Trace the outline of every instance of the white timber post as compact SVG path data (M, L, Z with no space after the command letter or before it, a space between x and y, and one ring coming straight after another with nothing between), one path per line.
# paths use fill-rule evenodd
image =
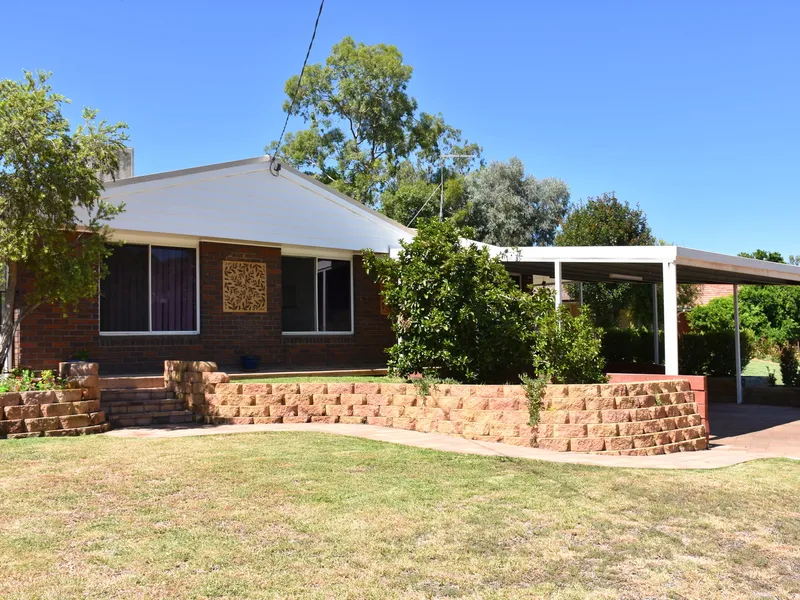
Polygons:
M555 304L556 310L560 309L562 302L562 265L560 261L555 261L554 264L555 288Z
M737 404L743 404L742 376L741 346L740 333L740 321L739 304L738 285L734 284L733 288L734 306L734 322L736 373L736 382Z
M678 326L677 303L677 270L675 262L664 262L663 267L664 334L665 338L665 375L679 375L678 354Z
M654 362L656 365L660 364L660 354L659 331L659 322L658 299L658 291L657 284L653 283L652 288L653 322L654 353Z

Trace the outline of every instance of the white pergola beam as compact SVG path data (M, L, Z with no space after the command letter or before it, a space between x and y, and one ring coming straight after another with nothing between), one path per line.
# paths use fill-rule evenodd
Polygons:
M663 314L664 322L665 348L665 375L679 375L678 352L677 275L676 262L663 262L663 292L664 310Z

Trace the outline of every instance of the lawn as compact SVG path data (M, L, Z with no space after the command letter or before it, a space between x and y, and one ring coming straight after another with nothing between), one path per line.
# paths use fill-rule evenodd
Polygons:
M774 362L761 359L752 359L747 366L742 372L743 376L750 376L767 377L769 371L773 372L776 375L777 385L783 385L783 382L779 363Z
M443 598L551 598L702 599L787 598L800 593L800 463L787 460L763 461L707 472L620 470L453 454L325 434L286 432L149 440L100 437L0 441L0 598Z

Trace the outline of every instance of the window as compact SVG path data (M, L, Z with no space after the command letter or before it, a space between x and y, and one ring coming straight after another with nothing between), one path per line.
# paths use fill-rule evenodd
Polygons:
M197 332L197 250L193 248L178 248L130 244L115 248L107 260L109 274L101 281L100 316L100 332L108 333Z
M522 275L517 273L509 273L510 278L512 279L519 289L524 291Z
M282 260L282 309L283 331L290 333L318 332L341 333L353 333L352 308L352 292L351 261L345 260L284 256Z

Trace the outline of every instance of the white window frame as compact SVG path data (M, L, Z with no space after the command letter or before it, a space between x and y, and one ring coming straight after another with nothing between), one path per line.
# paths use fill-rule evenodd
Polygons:
M169 239L144 241L131 239L124 242L129 244L148 247L148 313L149 327L148 331L108 332L100 330L100 304L102 300L102 295L98 284L98 327L99 335L104 337L127 336L157 336L200 335L200 305L201 301L200 294L200 247L199 240L190 241ZM153 246L169 248L179 248L194 249L196 258L196 322L197 326L194 330L178 331L153 331L152 326L152 278L151 263Z
M309 254L295 251L290 254L282 254L280 259L287 258L313 258L315 267L314 288L314 317L315 331L282 331L282 336L343 336L354 335L355 327L354 284L353 254L343 255L337 252ZM319 260L335 260L346 261L350 263L350 317L351 326L349 331L319 331L318 283L317 270ZM281 280L283 280L283 270L281 267Z

